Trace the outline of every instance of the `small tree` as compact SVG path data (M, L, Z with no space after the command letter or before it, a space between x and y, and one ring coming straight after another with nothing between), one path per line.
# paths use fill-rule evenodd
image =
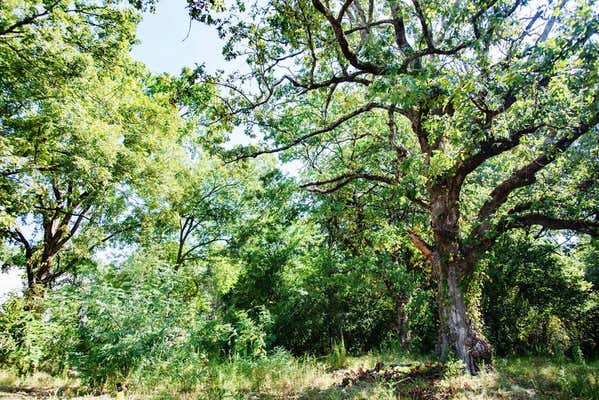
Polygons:
M176 108L165 95L150 95L144 80L147 72L129 58L137 19L132 10L109 3L96 2L76 3L58 1L29 4L9 3L0 25L0 70L0 133L0 232L4 240L18 246L19 251L5 264L25 268L28 289L48 287L92 254L91 250L133 226L129 220L136 210L147 206L159 191L164 191L167 176L177 170L174 163L180 124Z

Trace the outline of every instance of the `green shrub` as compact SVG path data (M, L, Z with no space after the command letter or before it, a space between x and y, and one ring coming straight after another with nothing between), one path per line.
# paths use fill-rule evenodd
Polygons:
M457 358L453 354L449 354L448 358L444 364L444 370L443 374L445 379L450 379L459 376L463 375L466 370L466 366L462 360Z
M0 363L12 368L20 375L32 374L40 369L53 374L60 374L68 367L68 356L65 350L74 344L74 335L70 324L63 324L55 320L51 311L32 310L28 309L26 300L17 296L12 296L0 306L0 329L3 333L0 337ZM49 303L46 298L45 303Z
M514 235L501 238L494 252L488 255L488 279L483 287L482 309L487 335L499 355L528 353L560 355L573 355L575 343L581 343L584 350L589 354L595 351L594 334L590 332L597 326L592 321L593 304L597 301L590 291L590 284L584 280L584 267L573 258L555 252L553 244L521 235Z
M152 257L133 257L118 269L112 266L100 269L77 285L71 285L46 293L37 312L25 311L23 299L14 297L0 307L0 328L6 335L0 335L0 361L22 374L44 371L59 375L68 368L79 372L81 381L89 387L111 386L118 381L131 381L138 385L162 384L166 377L180 387L189 389L205 375L205 369L212 360L221 361L228 357L243 358L264 357L268 345L266 330L270 323L270 317L266 310L257 310L257 319L252 319L246 311L233 311L227 321L218 315L212 315L205 298L189 294L187 290L191 277L185 272L180 272Z

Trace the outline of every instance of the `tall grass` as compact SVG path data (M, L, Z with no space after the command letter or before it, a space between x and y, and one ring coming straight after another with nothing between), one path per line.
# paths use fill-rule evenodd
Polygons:
M331 358L340 362L343 351L339 348L337 354L319 359L311 356L294 357L282 349L259 358L234 358L224 362L198 362L192 359L188 366L170 364L173 369L159 367L155 373L149 374L147 368L134 371L123 380L129 399L182 400L206 400L229 399L295 400L376 399L417 398L423 394L432 398L473 399L599 399L599 361L575 362L564 359L532 357L498 359L493 371L484 372L476 377L447 372L444 377L433 381L406 380L399 382L363 382L350 387L340 387L343 376L339 371L332 371ZM0 375L0 386L46 387L69 385L71 393L85 391L84 387L75 388L76 381L42 375L26 378L18 378L4 370ZM418 363L423 359L398 358L393 354L380 354L374 353L354 358L345 352L343 365L350 369L371 368L380 359L388 366L391 362ZM104 387L105 392L112 393L114 381ZM191 372L196 367L197 373Z
M329 366L331 370L335 370L343 368L347 366L348 356L343 337L340 341L335 340L333 343L332 348L330 353L327 357L327 361Z

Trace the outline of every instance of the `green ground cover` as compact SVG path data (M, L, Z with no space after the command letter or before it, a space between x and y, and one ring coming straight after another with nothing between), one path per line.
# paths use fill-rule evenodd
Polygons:
M139 376L133 373L124 380L128 399L250 399L254 400L313 399L323 400L348 399L599 399L599 361L575 362L566 359L534 357L502 358L498 359L493 370L483 372L477 378L459 373L459 363L448 363L441 375L433 377L391 379L387 380L383 378L342 386L343 378L361 368L366 369L373 368L380 360L386 369L393 363L414 364L395 368L407 372L416 365L424 369L425 358L413 356L395 357L389 354L370 354L357 357L347 357L343 362L344 368L332 369L331 364L340 360L308 357L296 358L284 352L279 352L254 360L239 359L212 365L206 365L202 370L202 376L192 385L179 377L178 371L171 371L171 375L160 377ZM109 398L114 395L112 391L113 382L107 383L101 393L90 391L80 384L76 378L57 377L41 374L21 378L8 371L3 371L0 376L0 399L17 398L29 399L40 398Z

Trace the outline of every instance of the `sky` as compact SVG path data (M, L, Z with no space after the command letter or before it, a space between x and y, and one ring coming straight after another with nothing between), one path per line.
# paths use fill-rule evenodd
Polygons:
M205 63L207 72L213 72L220 69L230 72L233 67L226 63L221 53L222 42L219 38L215 29L196 22L191 24L187 13L185 0L161 0L154 14L146 13L138 28L138 38L139 42L133 49L131 54L134 59L144 62L152 72L157 73L167 72L173 74L178 74L183 67ZM0 303L4 301L11 292L20 292L24 286L21 276L22 271L12 270L5 273L0 273Z
M205 63L208 72L213 72L219 69L227 69L227 65L221 53L222 42L218 36L216 30L212 27L196 22L191 23L187 13L185 0L161 0L155 13L146 13L138 28L138 37L139 43L132 51L132 57L145 63L151 71L156 73L167 72L174 74L178 74L184 66L191 66L198 64Z

